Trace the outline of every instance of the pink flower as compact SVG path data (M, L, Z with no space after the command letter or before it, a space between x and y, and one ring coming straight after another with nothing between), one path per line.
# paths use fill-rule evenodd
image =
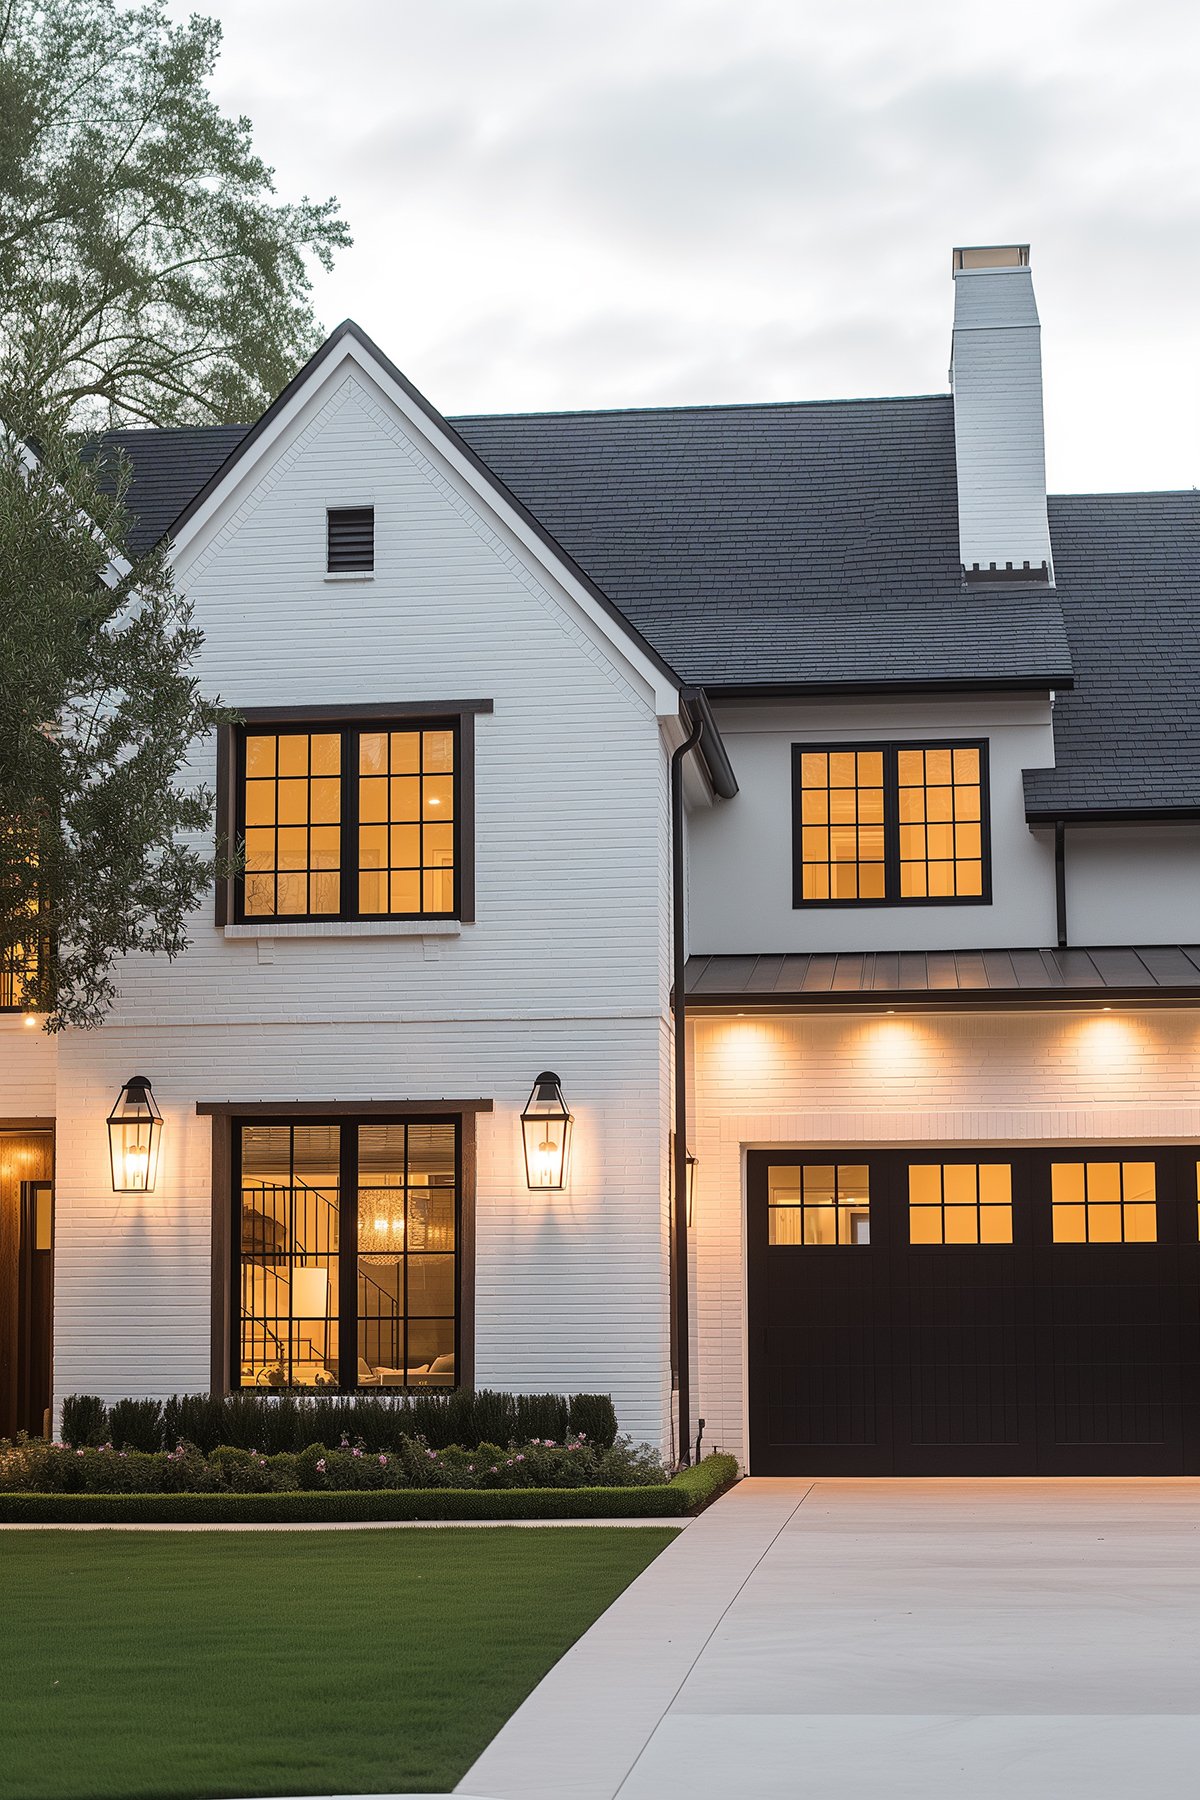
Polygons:
M378 1459L380 1466L386 1467L388 1462L388 1457L384 1454L380 1454Z
M362 1456L362 1450L359 1448L353 1448L352 1455L357 1458Z
M76 1455L85 1455L85 1449L81 1447L76 1450Z
M318 1472L323 1473L326 1471L326 1460L323 1457L316 1462L316 1468Z
M525 1459L524 1454L518 1454L514 1460L518 1463L522 1463Z

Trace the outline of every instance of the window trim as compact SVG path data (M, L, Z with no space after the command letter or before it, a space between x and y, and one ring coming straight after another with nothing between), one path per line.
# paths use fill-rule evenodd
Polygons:
M492 713L492 699L242 708L235 720L218 728L216 768L216 840L219 855L239 846L243 834L245 736L256 726L274 732L292 729L304 733L324 728L344 732L392 723L397 729L411 729L417 724L456 730L455 800L456 827L455 909L449 913L365 914L344 907L332 914L245 915L244 876L236 874L217 880L213 922L218 926L255 925L268 934L271 925L334 924L341 922L475 922L475 715ZM341 828L345 834L355 827L345 808ZM343 895L346 890L346 873L343 867Z
M235 1388L233 1378L239 1366L240 1330L240 1232L234 1231L235 1166L241 1124L279 1124L442 1123L454 1118L458 1127L458 1285L456 1297L456 1388L471 1391L475 1384L475 1289L476 1114L493 1110L490 1098L460 1101L283 1103L247 1102L196 1102L196 1114L212 1116L211 1342L210 1385L213 1395L255 1390ZM357 1345L355 1341L354 1384L320 1391L328 1393L375 1392L357 1387ZM395 1394L451 1392L455 1389L396 1389ZM357 1281L357 1241L353 1267ZM351 1220L356 1235L357 1211Z
M793 910L830 910L991 905L992 901L992 877L989 742L986 737L861 739L792 742L792 830ZM801 831L802 777L802 755L881 751L884 758L884 898L810 899L803 896L803 864ZM979 895L900 896L900 860L898 755L902 750L924 751L942 749L976 749L980 756L981 891Z

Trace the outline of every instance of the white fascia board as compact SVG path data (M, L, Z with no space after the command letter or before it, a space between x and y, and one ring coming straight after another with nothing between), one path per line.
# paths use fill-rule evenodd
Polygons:
M323 403L330 389L350 365L384 395L436 461L440 461L470 493L523 558L534 566L563 602L575 608L651 694L657 717L678 716L680 689L596 599L567 565L555 556L497 488L480 473L454 442L351 334L339 339L328 358L317 363L310 376L278 411L245 454L237 459L227 476L186 521L174 543L173 562L179 571L203 549L239 504L259 465Z

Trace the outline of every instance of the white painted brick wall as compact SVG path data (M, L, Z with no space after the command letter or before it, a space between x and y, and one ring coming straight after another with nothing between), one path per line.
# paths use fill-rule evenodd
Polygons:
M707 1440L745 1456L746 1321L744 1239L744 1154L746 1147L830 1148L842 1146L1200 1142L1200 1008L1152 1012L875 1015L868 1018L695 1017L691 1026L692 1147L699 1159L694 1238L697 1383L693 1412L707 1419Z
M663 1024L669 975L666 764L652 693L591 624L521 560L455 476L421 449L386 397L353 374L327 396L207 545L197 542L180 571L206 635L201 674L205 687L235 706L492 698L495 712L477 719L477 920L456 936L280 937L267 963L253 941L227 939L204 909L183 957L128 959L117 1005L105 1028L59 1041L57 1097L36 1107L58 1114L56 1393L163 1394L208 1386L210 1124L194 1115L196 1100L495 1097L497 1114L480 1119L477 1270L477 1380L502 1387L611 1390L625 1430L661 1444L669 1415L664 1127L669 1079ZM110 1192L104 1120L121 1081L135 1070L150 1076L166 1118L159 1188L145 1200ZM539 1068L556 1067L577 1118L572 1186L564 1196L531 1196L524 1184L517 1116ZM356 502L376 506L376 578L348 585L324 581L325 507ZM0 1071L4 1106L17 1088L11 1056Z

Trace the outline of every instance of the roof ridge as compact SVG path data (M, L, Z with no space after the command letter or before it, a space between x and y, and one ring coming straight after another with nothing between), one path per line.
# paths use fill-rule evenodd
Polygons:
M617 417L670 414L796 410L821 407L880 405L904 405L935 400L950 401L951 395L947 392L912 395L874 396L849 396L820 399L698 403L597 408L542 409L533 411L454 414L446 416L458 424L490 420L499 421Z

